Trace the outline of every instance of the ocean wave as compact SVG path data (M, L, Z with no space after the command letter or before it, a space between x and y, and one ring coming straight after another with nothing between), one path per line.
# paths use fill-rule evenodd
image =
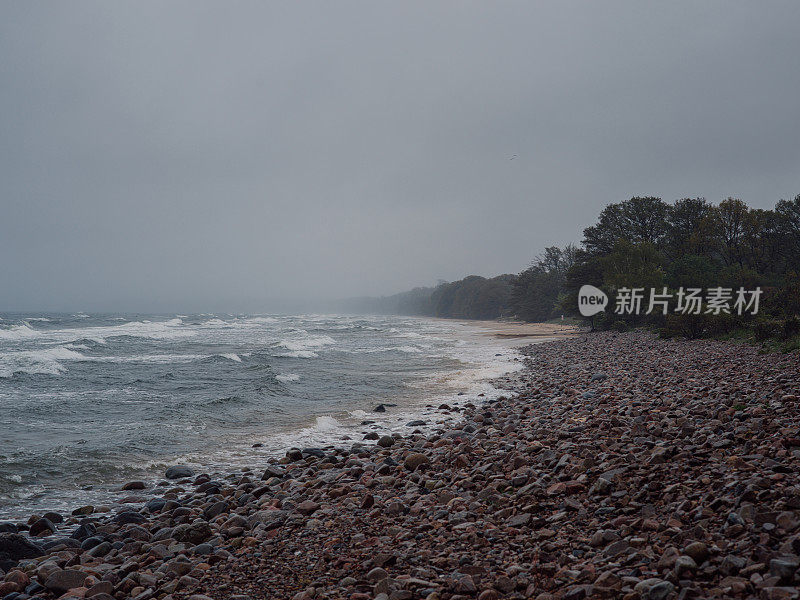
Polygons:
M260 323L267 324L274 323L278 322L278 319L273 317L251 317L243 320L249 323Z
M416 346L407 345L403 346L380 347L376 348L364 348L352 350L344 350L344 352L356 354L368 354L390 352L400 352L408 354L418 354L423 352L423 350Z
M325 335L319 336L307 336L299 338L281 340L275 344L278 346L293 351L297 351L306 350L312 348L319 348L328 345L333 345L337 342L329 336Z
M41 333L30 327L26 322L20 325L13 325L7 328L5 327L0 328L0 340L5 340L14 341L28 339L38 337Z
M70 343L63 346L66 348L72 350L78 350L76 351L84 350L82 351L90 350L89 346L82 344L74 344Z
M335 430L343 425L332 416L323 415L316 418L316 422L315 429L321 432L327 432Z
M228 359L235 362L242 362L242 360L237 354L233 353L226 353L224 354L218 354L217 356Z
M276 376L276 379L283 382L297 382L301 377L297 374L291 373L286 374L280 374Z
M136 363L159 364L182 363L187 363L209 358L209 355L193 354L159 354L155 355L139 355L117 356L83 356L81 360L88 362L117 363Z
M214 318L206 321L201 324L205 327L208 326L231 326L231 323L218 318Z
M316 352L308 350L297 350L295 351L275 354L274 357L293 358L317 358L318 354Z
M82 327L45 330L38 330L31 327L26 321L21 324L0 328L0 340L17 341L25 341L35 339L42 339L62 343L87 340L102 344L109 338L126 336L162 340L175 339L189 337L196 335L196 331L184 326L181 318L176 318L166 321L132 321L117 325Z
M67 370L59 361L76 360L82 360L87 358L78 352L64 347L54 347L45 349L9 352L0 354L0 378L11 378L17 373L57 375L63 374Z

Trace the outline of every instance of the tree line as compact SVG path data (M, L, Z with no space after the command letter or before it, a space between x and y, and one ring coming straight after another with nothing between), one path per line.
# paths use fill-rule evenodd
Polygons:
M470 319L515 318L533 322L544 321L566 315L577 316L577 294L581 286L588 283L604 291L610 297L609 308L592 320L593 327L622 329L641 324L657 326L667 335L695 336L722 334L747 327L763 338L776 331L788 338L800 332L800 194L792 200L780 200L772 210L752 208L738 198L728 198L715 205L703 198L684 198L669 204L658 197L636 197L604 207L595 223L584 229L580 244L546 248L523 272L490 278L474 276L371 301L373 311ZM633 288L664 290L671 294L682 288L763 289L758 316L724 312L712 315L704 303L700 314L675 314L672 304L666 315L659 311L648 314L618 314L614 309L621 291Z

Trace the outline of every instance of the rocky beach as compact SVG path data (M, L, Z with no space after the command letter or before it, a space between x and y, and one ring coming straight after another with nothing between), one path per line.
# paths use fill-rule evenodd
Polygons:
M25 522L0 523L0 599L46 598L241 600L260 598L382 600L426 599L599 598L798 598L800 544L800 371L797 354L761 354L758 348L721 341L662 340L647 332L590 334L526 347L526 367L498 381L508 394L485 402L434 406L442 421L459 414L458 425L379 436L364 429L365 438L322 448L296 448L261 465L229 474L195 472L187 467L173 466L154 488L135 480L124 485L129 495L113 505L79 507L70 514L35 514Z

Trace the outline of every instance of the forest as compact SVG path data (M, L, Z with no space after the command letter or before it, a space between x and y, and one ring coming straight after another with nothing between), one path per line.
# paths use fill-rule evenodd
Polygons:
M568 316L578 318L577 290L588 283L604 291L610 297L608 309L587 321L593 328L623 330L631 326L645 325L657 328L665 335L680 335L688 337L718 336L747 331L758 339L779 338L790 341L800 333L800 194L792 200L779 200L772 210L752 208L740 199L728 198L715 205L703 198L684 198L668 204L658 197L636 197L604 207L594 224L585 228L580 244L546 248L523 272L488 278L473 275L460 280L377 299L362 299L362 306L375 312L469 319L491 319L503 317L535 322ZM620 292L633 288L652 289L672 295L682 288L731 290L761 290L758 314L715 311L703 304L698 314L680 314L671 302L668 310L636 314L619 314L615 309Z

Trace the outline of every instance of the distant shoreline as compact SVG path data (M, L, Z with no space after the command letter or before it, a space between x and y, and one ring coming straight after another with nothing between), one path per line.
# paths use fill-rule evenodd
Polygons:
M453 321L485 330L484 334L499 338L537 338L558 339L571 338L584 332L578 327L571 324L549 323L534 323L519 321L489 320L436 319L436 320Z

